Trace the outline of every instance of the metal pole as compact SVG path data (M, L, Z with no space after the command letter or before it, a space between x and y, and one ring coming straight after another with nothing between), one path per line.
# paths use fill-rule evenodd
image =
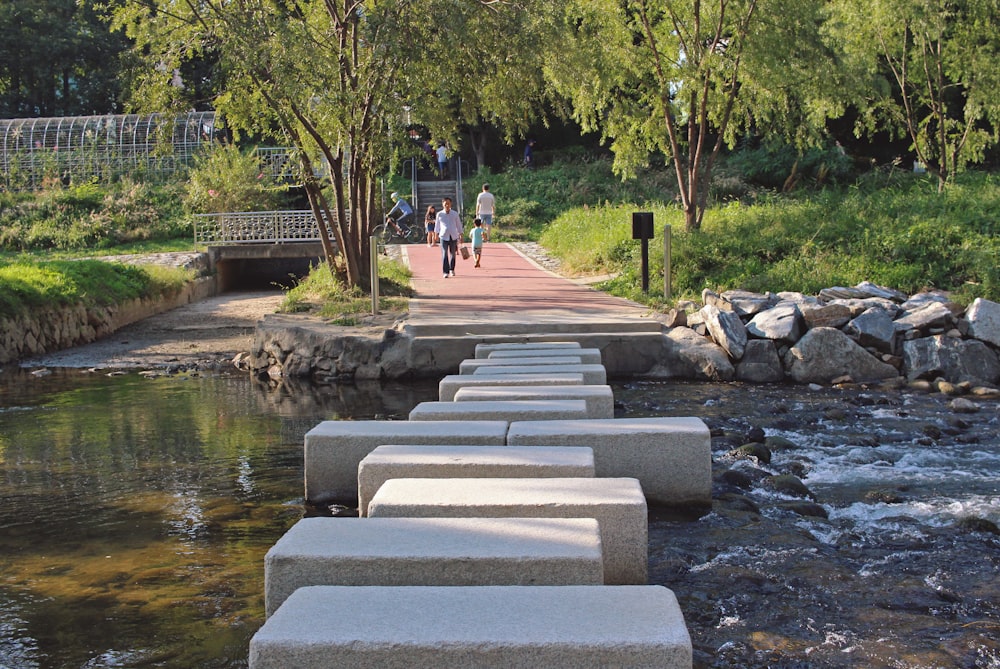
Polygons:
M370 269L372 309L372 316L378 315L379 293L378 258L378 253L376 237L374 235L370 237Z
M667 224L664 228L664 300L670 300L672 291L671 280L671 226Z

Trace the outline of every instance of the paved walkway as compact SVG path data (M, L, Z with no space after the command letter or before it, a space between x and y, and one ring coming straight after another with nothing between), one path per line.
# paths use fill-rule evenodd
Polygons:
M440 246L429 247L425 244L404 245L401 250L413 273L412 285L418 296L410 301L410 319L427 321L506 321L515 322L540 318L565 320L603 318L631 319L640 318L649 319L649 309L642 305L597 291L584 285L551 273L506 243L487 243L484 248L481 267L474 268L474 258L457 260L455 277L443 278Z

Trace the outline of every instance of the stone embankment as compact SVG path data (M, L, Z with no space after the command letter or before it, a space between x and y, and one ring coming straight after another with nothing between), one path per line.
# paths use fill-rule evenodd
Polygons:
M174 293L156 298L137 299L120 304L101 306L87 306L80 304L58 308L39 309L28 313L10 317L0 316L0 365L6 364L96 341L108 336L127 325L185 304L204 299L215 293L215 283L212 277L203 277L187 284Z
M437 377L452 372L447 361L485 342L572 339L603 350L610 373L657 379L678 378L759 383L788 382L810 384L870 383L907 384L957 395L1000 396L1000 304L978 298L966 309L952 302L943 293L925 292L911 296L868 283L849 288L825 288L817 297L795 293L761 294L737 291L703 293L703 304L686 303L662 317L662 332L651 345L649 333L637 333L631 342L629 333L548 333L541 322L533 334L505 334L498 330L455 336L451 355L428 356L404 322L371 336L338 335L318 321L266 318L257 328L254 348L246 363L253 373L279 383L285 377L306 378L322 383L350 379Z

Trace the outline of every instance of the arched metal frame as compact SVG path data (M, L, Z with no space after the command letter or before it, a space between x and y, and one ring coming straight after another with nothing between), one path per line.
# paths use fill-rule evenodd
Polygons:
M75 178L101 176L109 171L129 171L142 170L153 174L174 172L179 166L190 165L194 154L212 142L217 132L215 112L193 112L170 119L159 114L12 119L0 119L0 162L7 187L38 187L46 177Z

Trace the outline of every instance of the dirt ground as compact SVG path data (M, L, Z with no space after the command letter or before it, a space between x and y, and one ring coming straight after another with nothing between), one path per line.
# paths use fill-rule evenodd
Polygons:
M267 314L275 312L283 297L280 291L229 293L186 305L132 324L99 341L21 361L21 367L120 368L214 368L230 366L237 353L250 351L257 322Z

